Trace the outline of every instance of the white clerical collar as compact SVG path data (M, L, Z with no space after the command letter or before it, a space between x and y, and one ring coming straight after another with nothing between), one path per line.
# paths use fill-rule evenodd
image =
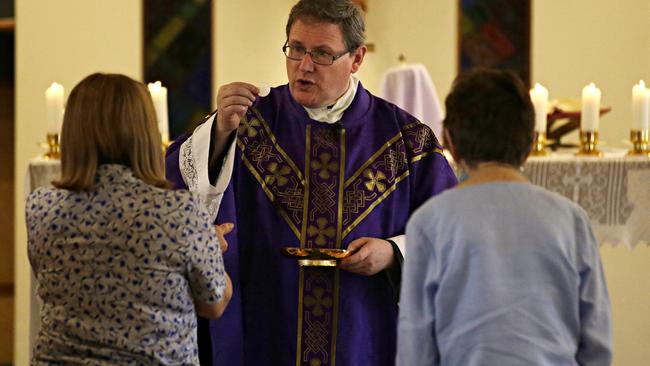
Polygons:
M351 104L355 97L359 81L358 77L353 74L351 74L348 88L344 94L331 106L318 108L310 108L304 107L306 110L310 118L325 123L337 123L342 117L344 112Z

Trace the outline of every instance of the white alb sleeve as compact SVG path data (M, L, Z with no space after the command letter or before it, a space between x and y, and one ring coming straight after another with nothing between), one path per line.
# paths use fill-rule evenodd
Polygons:
M234 164L236 143L235 140L227 147L227 152L220 171L214 186L210 183L209 174L209 153L212 125L215 121L216 113L211 118L196 128L191 136L181 145L179 157L179 164L181 173L186 184L190 190L199 194L206 204L212 220L216 219L222 198L231 178Z
M400 251L403 257L406 257L406 236L404 235L400 235L387 239L394 242Z

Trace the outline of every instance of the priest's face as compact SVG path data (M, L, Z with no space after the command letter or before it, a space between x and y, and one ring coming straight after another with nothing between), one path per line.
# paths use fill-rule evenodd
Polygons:
M293 24L290 30L287 44L292 48L310 52L325 53L334 56L343 55L335 60L331 65L326 65L315 63L311 54L305 54L301 60L286 58L286 64L290 90L295 100L302 105L309 108L317 108L332 105L340 96L344 94L348 87L350 75L358 70L363 60L366 48L362 46L351 52L347 53L342 33L340 27L336 24L320 22L308 22L298 19Z

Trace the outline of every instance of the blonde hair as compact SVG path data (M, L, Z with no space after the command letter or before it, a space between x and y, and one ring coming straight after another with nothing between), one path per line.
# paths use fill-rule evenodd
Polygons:
M123 75L95 73L86 77L72 90L66 106L61 137L61 181L52 182L55 187L77 191L93 188L98 166L102 164L119 164L129 167L136 177L149 184L159 187L169 187L165 177L161 137L157 124L155 111L151 97L147 89L143 84Z

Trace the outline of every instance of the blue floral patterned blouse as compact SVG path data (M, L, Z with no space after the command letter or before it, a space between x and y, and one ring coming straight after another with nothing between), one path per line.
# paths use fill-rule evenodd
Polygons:
M35 346L32 364L62 363L73 364L139 365L144 364L187 365L198 364L195 301L210 303L221 299L225 286L225 275L222 258L215 232L206 209L191 192L156 188L137 179L128 168L120 165L102 165L98 170L95 189L78 192L52 188L40 188L28 196L26 207L29 258L38 284L38 294L43 302L41 310L42 327Z

